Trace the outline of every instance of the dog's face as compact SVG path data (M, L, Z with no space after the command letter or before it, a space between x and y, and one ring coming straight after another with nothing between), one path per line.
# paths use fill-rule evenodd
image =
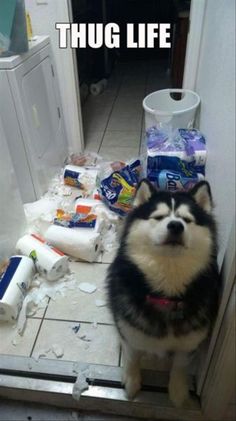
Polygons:
M152 253L156 253L160 255L177 255L191 252L198 254L200 250L209 255L213 240L214 230L214 222L211 215L212 207L212 200L210 188L208 182L199 182L190 193L172 193L154 190L153 186L146 180L143 180L138 189L134 203L135 209L130 217L128 238L135 239L137 248L142 244L146 244Z

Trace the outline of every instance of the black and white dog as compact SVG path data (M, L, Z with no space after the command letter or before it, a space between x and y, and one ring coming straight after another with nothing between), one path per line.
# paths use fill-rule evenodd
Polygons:
M134 209L126 219L118 252L109 269L107 281L109 303L121 340L124 357L124 372L123 381L129 398L134 397L141 387L141 379L139 361L143 352L162 355L170 352L174 354L169 383L169 395L175 406L181 406L188 396L188 390L186 369L189 356L209 334L217 314L219 298L220 280L217 264L217 250L216 227L212 212L212 198L209 184L204 181L200 182L189 192L176 192L156 191L147 180L143 180L139 185L134 202Z

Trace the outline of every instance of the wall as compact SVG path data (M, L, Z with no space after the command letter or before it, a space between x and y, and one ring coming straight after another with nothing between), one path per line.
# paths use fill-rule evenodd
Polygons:
M72 51L70 48L66 49L60 49L58 45L58 32L55 28L55 22L69 22L69 12L67 0L25 0L26 9L30 15L34 35L50 35L52 47L56 63L60 89L62 104L65 120L66 130L69 146L71 151L80 151L83 146L83 137L82 128L79 124L79 116L81 112L80 107L80 99L77 98L77 75L75 71L74 66Z
M214 200L216 205L215 212L219 224L220 242L220 253L219 260L221 263L231 228L231 223L235 217L235 0L207 0L204 19L199 61L196 84L195 88L201 98L201 104L199 126L202 132L206 135L208 151L207 177L212 187Z

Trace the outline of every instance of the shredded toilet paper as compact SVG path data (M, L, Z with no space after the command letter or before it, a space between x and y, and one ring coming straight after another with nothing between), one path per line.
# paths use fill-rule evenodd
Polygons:
M83 282L79 284L79 289L83 292L91 294L91 293L95 292L97 288L96 285L86 282Z
M76 381L73 387L72 396L75 400L79 400L81 396L82 393L89 388L89 385L87 381L87 369L84 369L86 370L80 372L77 377Z
M53 344L52 347L52 349L51 349L54 355L58 358L62 358L64 354L64 350L63 349L60 345L56 344Z
M23 336L27 323L27 315L33 315L40 308L45 308L47 302L46 298L50 298L55 301L57 294L64 295L67 290L74 290L77 286L78 282L76 278L75 279L75 274L71 272L72 273L67 274L55 283L49 282L42 277L36 274L33 280L32 284L34 287L30 289L27 295L24 300L18 319L17 326L17 330L19 335Z
M28 308L34 304L34 302L32 298L29 295L25 297L20 313L18 319L17 326L18 334L22 336L24 334L25 326L26 328L27 314Z
M105 304L107 304L105 300L97 299L95 301L95 305L98 307L103 307L107 305Z

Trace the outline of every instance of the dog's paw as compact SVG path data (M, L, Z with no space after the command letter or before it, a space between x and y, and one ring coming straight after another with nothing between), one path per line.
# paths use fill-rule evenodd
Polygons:
M125 388L128 399L133 399L139 391L141 388L141 378L140 373L130 374L124 373L123 376L123 380L122 382Z
M177 407L181 407L184 403L184 402L188 400L189 396L188 386L187 379L186 375L180 371L177 372L172 374L170 378L169 387L169 397L173 404Z

